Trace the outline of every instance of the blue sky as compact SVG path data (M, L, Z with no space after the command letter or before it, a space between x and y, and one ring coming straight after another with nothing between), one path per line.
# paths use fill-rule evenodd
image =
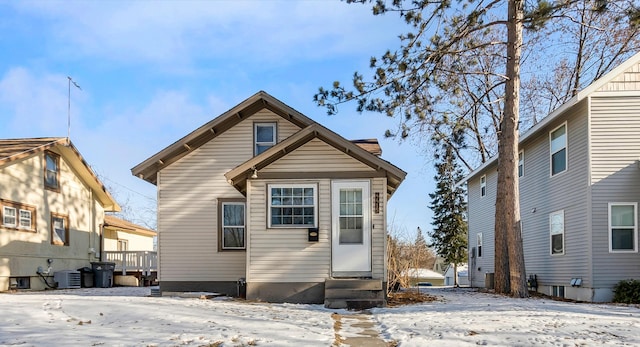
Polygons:
M336 79L348 84L354 71L369 73L369 59L399 45L397 36L408 29L397 15L378 17L371 15L370 6L350 5L336 1L92 1L0 1L0 107L0 138L67 136L68 75L83 88L71 90L71 140L120 202L141 210L155 195L155 186L132 176L129 169L258 91L263 90L348 139L378 137L385 158L409 173L390 203L387 215L397 229L412 234L419 225L423 231L432 229L428 193L434 190L432 163L416 141L399 142L382 136L386 129L397 127L397 121L378 114L357 114L354 104L342 105L337 116L327 116L326 111L313 103L312 96L320 86L329 87Z

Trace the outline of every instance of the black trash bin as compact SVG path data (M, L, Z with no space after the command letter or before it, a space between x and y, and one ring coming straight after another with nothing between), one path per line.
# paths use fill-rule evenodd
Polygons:
M87 288L94 287L94 273L92 269L88 267L84 267L77 269L81 274L81 287L83 288Z
M94 279L95 287L102 288L109 288L113 286L113 275L115 267L115 263L109 262L91 262L92 268L94 275Z

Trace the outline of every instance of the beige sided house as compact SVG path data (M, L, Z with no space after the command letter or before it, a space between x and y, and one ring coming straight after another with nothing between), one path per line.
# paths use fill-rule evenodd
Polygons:
M67 281L66 271L73 270L86 266L93 261L99 261L101 228L105 211L119 211L120 207L107 191L77 150L67 139L57 138L0 139L0 292L12 289L45 289L48 285L55 286L55 282L65 282L64 286L74 284Z
M583 301L598 302L613 300L613 287L621 280L640 279L640 252L638 208L640 201L640 52L581 91L526 132L520 137L518 172L519 177L521 228L526 271L531 289L549 295ZM468 188L469 282L474 287L492 287L494 270L494 229L498 158L494 157L464 178Z
M385 259L387 202L405 177L405 172L379 157L381 152L376 140L348 141L266 93L261 91L161 151L132 169L133 174L158 186L159 271L161 292L188 291L211 291L241 296L245 290L247 299L277 302L320 303L335 307L383 305L386 279Z
M157 278L157 253L154 246L157 233L153 230L119 218L112 215L106 215L104 219L102 238L102 259L107 262L113 262L115 265L113 281L115 285L130 286L137 286L150 284Z

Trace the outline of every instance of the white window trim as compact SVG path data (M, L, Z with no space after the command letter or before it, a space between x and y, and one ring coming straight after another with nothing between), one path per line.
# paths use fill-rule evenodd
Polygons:
M566 120L565 122L553 129L549 133L549 169L550 177L555 177L568 171L568 156L569 152L568 147L568 128ZM565 169L553 175L553 154L554 154L560 151L553 152L551 151L552 133L564 126L565 128L564 140L564 144L565 154Z
M318 185L313 183L312 184L306 183L302 183L298 184L294 183L286 184L267 184L268 197L267 208L268 212L267 219L267 228L318 228ZM272 188L313 188L314 207L313 205L314 213L314 225L303 224L281 225L272 226L272 214L271 210L272 206L271 204L272 198Z
M277 142L277 123L275 122L256 122L258 123L254 123L254 156L258 155L257 150L257 146L259 145L264 146L269 145L270 147L274 146ZM265 127L269 126L273 128L273 141L269 142L259 142L257 139L257 132L258 126Z
M485 197L486 195L486 175L482 175L480 178L480 187L481 197Z
M3 216L2 225L6 227L13 228L17 228L19 221L19 213L17 208L9 206L3 206ZM5 223L5 219L7 215L7 210L13 210L13 214L14 222L13 224L7 223Z
M524 156L524 150L520 150L518 154L518 177L524 177L525 175ZM522 167L522 173L520 176L520 167Z
M245 250L247 241L246 224L246 220L247 216L246 212L247 210L245 202L240 202L227 201L221 202L222 216L220 221L221 227L221 243L220 248L223 250ZM228 226L224 225L224 209L225 205L236 205L243 206L244 210L244 219L242 227L243 229L243 247L226 247L224 244L224 231L225 227L229 227L236 228L241 227L236 225Z
M551 256L559 256L564 255L566 251L565 234L566 227L565 216L564 210L560 210L549 213L549 238L550 246L549 250ZM553 216L561 213L562 217L562 231L560 234L562 237L562 253L553 253L553 247L552 236L557 234L552 234L552 220Z
M482 257L482 251L483 237L483 233L478 233L477 236L477 243L476 245L477 257L480 258Z
M17 227L20 229L31 230L31 227L33 222L32 217L33 219L33 213L29 210L23 209L19 209L17 219ZM22 212L27 212L29 215L29 222L28 226L23 226L22 223L22 215L21 217Z
M638 253L638 227L637 202L609 202L608 205L608 233L609 253ZM634 240L633 244L634 248L633 250L614 250L612 247L612 230L613 228L611 218L611 210L612 206L627 206L631 204L634 208Z

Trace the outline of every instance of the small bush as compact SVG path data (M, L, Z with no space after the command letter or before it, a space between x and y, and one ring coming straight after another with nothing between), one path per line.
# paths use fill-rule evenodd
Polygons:
M640 281L632 279L619 281L614 288L614 296L613 301L619 303L636 304L640 304Z

